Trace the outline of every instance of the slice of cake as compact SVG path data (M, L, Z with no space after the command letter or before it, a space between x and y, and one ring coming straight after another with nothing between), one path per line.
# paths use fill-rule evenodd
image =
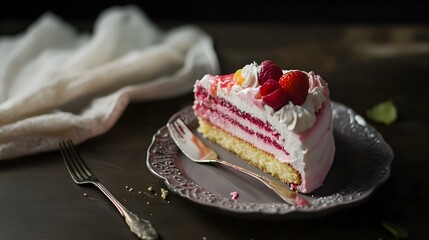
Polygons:
M334 157L335 147L332 129L332 110L327 83L319 76L312 72L306 72L298 70L283 70L272 61L266 60L259 65L255 63L249 64L231 74L219 76L211 75L205 75L201 80L197 80L194 86L195 101L193 107L199 122L198 130L205 137L237 155L248 162L288 184L294 189L304 193L310 192L321 186L331 167Z

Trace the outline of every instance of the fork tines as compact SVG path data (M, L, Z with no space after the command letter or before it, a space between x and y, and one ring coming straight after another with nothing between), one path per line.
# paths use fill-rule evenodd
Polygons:
M179 118L172 122L174 128L175 128L177 133L183 137L186 133L187 125L186 127L185 123Z
M90 177L94 177L92 173L88 167L83 160L83 159L80 155L75 148L75 146L71 139L67 139L69 140L61 141L59 144L61 153L66 164L68 170L71 175L75 181L81 181L86 179Z

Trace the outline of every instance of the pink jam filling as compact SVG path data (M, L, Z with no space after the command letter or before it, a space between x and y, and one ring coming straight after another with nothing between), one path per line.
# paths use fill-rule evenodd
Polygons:
M260 133L257 133L245 126L240 123L237 119L239 118L247 120L268 132L277 139L278 139L280 135L278 132L274 132L270 124L264 122L252 116L248 113L242 111L238 109L230 103L224 99L220 98L216 98L208 94L204 88L199 87L196 92L196 96L203 102L208 97L208 101L226 108L233 113L239 117L237 118L233 118L223 113L218 111L217 109L211 108L205 105L199 104L195 106L197 111L207 111L209 108L211 112L214 112L222 118L226 119L232 124L246 132L250 135L256 135L259 139L265 143L273 146L277 149L283 151L286 155L290 155L285 150L281 144L271 138Z

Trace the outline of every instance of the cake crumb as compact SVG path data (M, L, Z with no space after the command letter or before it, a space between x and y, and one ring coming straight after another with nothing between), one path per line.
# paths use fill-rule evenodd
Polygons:
M230 193L231 199L235 200L239 197L239 193L236 191L234 191Z
M129 192L132 192L133 190L132 186L131 188L128 189Z
M146 189L150 192L153 192L153 190L152 186L150 186Z
M130 187L127 185L124 187L127 189Z
M86 196L89 194L85 193L83 195L84 197L88 197Z
M167 199L168 192L169 191L163 188L161 188L161 198L165 200Z

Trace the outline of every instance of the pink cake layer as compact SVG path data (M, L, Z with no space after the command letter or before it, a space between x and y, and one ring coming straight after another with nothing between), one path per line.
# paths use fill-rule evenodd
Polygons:
M208 94L208 92L203 86L197 86L195 93L196 97L194 107L197 115L210 122L214 125L235 136L274 156L281 162L286 163L294 168L300 173L302 183L296 188L301 192L310 192L321 186L331 166L335 149L331 129L331 114L332 110L330 101L326 101L316 114L317 120L313 126L303 132L297 133L280 129L276 129L270 123L264 122L254 116L250 113L238 109L232 104L225 99ZM290 145L291 140L295 148L287 149L284 147Z

